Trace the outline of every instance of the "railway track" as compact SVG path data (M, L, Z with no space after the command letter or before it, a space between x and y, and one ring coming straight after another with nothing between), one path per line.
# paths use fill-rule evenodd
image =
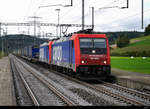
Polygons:
M40 106L40 104L36 98L36 97L33 92L24 78L22 74L22 71L19 69L17 67L13 59L11 59L11 67L14 68L16 73L18 73L27 91L29 96L31 99L33 103L33 105L38 106Z
M128 97L126 96L121 95L117 93L113 92L110 90L106 89L102 87L97 87L93 85L89 84L85 82L74 79L73 80L83 85L95 90L108 96L110 96L122 102L124 102L128 104L129 105L142 106L146 106L147 104L148 103L144 103L136 100Z
M47 87L60 98L69 106L75 106L79 105L73 102L73 101L68 98L56 88L48 81L44 79L40 76L31 70L30 70L27 68L26 67L21 61L16 58L16 59L27 71L31 73L39 80ZM32 99L35 103L35 105L36 105L40 106L38 104L40 103L37 103L39 101L35 100L36 97L32 94L32 93L31 89L29 87L29 85L27 85L27 90L29 90L28 92L29 92ZM24 77L21 75L21 78L24 78L21 80L25 81ZM27 84L27 82L24 83ZM36 102L34 101L38 101Z
M143 89L142 91L150 95L150 89Z
M136 100L132 98L130 98L127 96L121 95L117 93L113 92L110 90L106 89L102 87L98 87L93 85L79 80L66 75L55 71L52 72L59 74L57 75L60 75L68 79L76 82L83 85L95 90L101 93L105 94L114 98L122 102L124 102L128 104L129 105L141 106L145 106L150 105L149 103ZM148 94L145 94L141 92L134 90L119 86L111 84L112 83L108 83L104 82L106 83L102 82L105 84L101 84L106 86L109 87L116 89L120 91L123 90L125 92L127 92L132 95L135 94L133 95L140 97L140 95L142 99L148 100L150 99ZM51 69L50 71L52 71Z
M40 104L33 92L32 90L23 76L21 70L20 71L17 67L16 69L17 69L22 80L31 98L35 106L40 106Z
M71 78L71 77L55 71L49 70L53 72L54 72L54 73L62 76L70 80L80 84L89 88L96 91L106 95L115 99L119 101L127 104L128 105L143 106L145 106L150 105L149 102L146 101L149 101L149 96L148 96L145 94L141 92L140 92L130 89L123 87L121 89L121 86L119 86L104 82L103 83L101 86L101 87L98 87L88 83L78 80L74 78ZM102 87L104 86L105 86L109 88L112 88L114 90L119 90L117 91L128 93L128 94L136 96L141 98L142 99L146 100L144 101L140 101L136 99L132 98L128 96L122 95L124 94L116 93L115 91L107 90L109 89Z
M128 93L132 95L140 98L146 100L144 101L149 101L149 106L150 104L150 95L146 93L141 92L128 88L120 86L116 84L112 84L107 82L102 81L103 85L105 85L105 86L113 88L122 92Z

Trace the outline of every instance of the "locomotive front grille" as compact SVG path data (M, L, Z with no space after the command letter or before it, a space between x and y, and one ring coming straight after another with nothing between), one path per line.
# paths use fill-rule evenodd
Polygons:
M78 69L81 74L86 75L94 75L101 76L105 75L110 74L110 66L86 66L82 65L84 66L79 66L79 68Z

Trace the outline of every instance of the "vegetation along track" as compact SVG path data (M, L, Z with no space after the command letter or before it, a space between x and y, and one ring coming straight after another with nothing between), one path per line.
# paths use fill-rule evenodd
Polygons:
M41 77L39 77L41 76L37 74L31 70L30 70L27 68L26 67L21 61L16 58L16 59L27 71L31 73L39 80L45 85L54 93L62 99L67 105L71 106L75 106L79 105L75 103L68 98L62 93L53 86L50 82L46 80Z

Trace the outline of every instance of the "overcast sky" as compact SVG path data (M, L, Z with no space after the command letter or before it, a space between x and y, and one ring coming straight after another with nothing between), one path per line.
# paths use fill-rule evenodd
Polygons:
M70 0L0 0L0 22L28 22L34 20L30 17L35 15L42 18L38 20L41 22L53 23L57 23L58 19L58 13L54 10L59 8L60 10L60 23L79 24L81 24L82 20L82 7L82 0L73 0L73 6L71 7L66 7L58 6L50 7L38 8L39 6L54 5L59 4L66 5L70 5ZM127 9L112 8L106 9L99 9L99 8L115 6L121 7L125 7L127 3L125 2L128 0L85 0L85 24L91 24L91 8L89 7L95 7L95 31L121 31L140 30L141 32L141 4L142 0L129 0L129 8ZM144 0L144 27L150 24L150 0ZM15 33L23 31L25 31L27 34L28 28L22 27L2 27L5 29L7 28L9 34L10 33ZM55 34L56 30L57 29L53 27L45 28L47 27L42 27L36 32L46 33L47 31L47 33L51 32L51 33ZM80 29L82 28L72 28L74 29L69 28L68 31L76 31ZM30 34L33 34L33 29L31 26L30 30Z

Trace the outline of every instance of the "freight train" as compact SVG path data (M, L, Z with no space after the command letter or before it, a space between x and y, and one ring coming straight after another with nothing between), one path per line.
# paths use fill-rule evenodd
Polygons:
M74 33L67 37L63 37L56 40L52 40L47 43L42 44L39 46L39 50L35 47L27 47L21 50L20 55L30 58L34 59L39 62L49 64L50 68L56 70L60 72L67 73L73 76L79 77L80 78L89 80L92 79L96 79L103 80L107 78L110 74L110 68L111 70L110 61L110 52L108 39L105 34L82 33L81 33Z

